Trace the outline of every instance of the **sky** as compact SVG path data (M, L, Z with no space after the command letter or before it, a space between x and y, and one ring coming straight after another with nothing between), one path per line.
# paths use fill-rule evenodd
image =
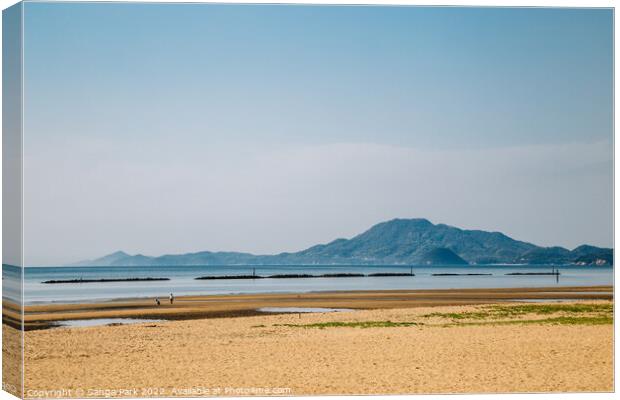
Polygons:
M101 256L117 250L152 255L203 251L245 251L260 254L294 251L342 237L349 238L387 219L419 217L464 228L496 231L543 246L613 245L613 138L612 43L613 17L611 9L467 8L91 3L31 3L24 7L24 244L26 265L58 265Z

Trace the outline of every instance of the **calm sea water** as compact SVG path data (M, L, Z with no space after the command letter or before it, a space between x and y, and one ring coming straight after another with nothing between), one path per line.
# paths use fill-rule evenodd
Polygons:
M329 278L297 279L217 280L195 280L194 278L207 275L243 275L252 274L252 266L160 266L156 267L26 267L24 282L24 303L29 304L56 302L63 303L149 297L165 297L172 291L176 296L193 295L254 293L277 293L354 290L489 288L613 285L613 267L591 267L559 266L561 274L557 283L555 276L506 276L511 272L535 272L550 271L552 266L487 266L413 267L414 277L391 277ZM357 273L367 274L381 272L410 272L410 266L256 266L256 275L268 275L288 273L295 274ZM3 297L14 300L19 299L20 272L18 268L3 266ZM41 283L47 280L124 278L142 278L146 277L171 278L169 281L51 284ZM437 273L491 273L491 276L431 276Z

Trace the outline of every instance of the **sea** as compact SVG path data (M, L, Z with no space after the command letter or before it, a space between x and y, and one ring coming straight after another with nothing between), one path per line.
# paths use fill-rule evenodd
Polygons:
M148 266L126 267L28 267L24 268L23 295L24 304L95 302L124 299L166 297L173 292L175 296L268 293L297 293L360 290L410 290L433 289L502 288L613 285L613 267L496 265L482 266L433 266L355 265L340 266L328 265L289 265L261 266ZM415 276L309 278L196 280L197 277L208 276L300 274L318 275L340 273L355 273L368 275L374 273L411 273ZM21 297L21 268L3 265L3 298L17 302ZM170 278L166 281L105 282L45 284L48 280L99 279L113 279L117 278ZM506 275L515 272L551 272L552 267L560 270L560 276L538 275ZM468 273L492 274L483 276L432 276L447 273L463 274Z

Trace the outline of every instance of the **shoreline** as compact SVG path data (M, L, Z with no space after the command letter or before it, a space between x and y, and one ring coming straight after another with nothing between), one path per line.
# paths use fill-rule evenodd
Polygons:
M156 306L151 298L118 299L109 301L87 303L59 303L28 305L24 306L24 330L46 329L53 327L55 322L78 319L127 318L173 320L189 320L213 318L225 318L264 315L259 309L273 307L302 307L365 310L488 304L493 303L540 300L613 300L613 286L584 286L556 287L524 288L465 289L403 290L307 292L303 293L271 293L222 295L182 296L175 298L174 304L169 304L168 299L162 298L161 306ZM3 300L3 323L15 327L19 326L19 306Z

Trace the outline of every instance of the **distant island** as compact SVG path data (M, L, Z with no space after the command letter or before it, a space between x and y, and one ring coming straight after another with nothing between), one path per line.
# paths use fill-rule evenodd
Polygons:
M434 224L426 219L394 219L376 225L351 239L338 239L326 244L320 244L298 252L269 255L259 255L237 252L216 252L206 251L183 254L158 256L132 255L119 251L97 259L72 264L78 266L177 266L200 265L309 265L313 264L334 265L370 264L383 265L476 265L484 264L572 265L613 265L613 249L582 245L571 250L561 247L542 247L526 242L515 240L502 233L477 230L466 230L443 224Z

